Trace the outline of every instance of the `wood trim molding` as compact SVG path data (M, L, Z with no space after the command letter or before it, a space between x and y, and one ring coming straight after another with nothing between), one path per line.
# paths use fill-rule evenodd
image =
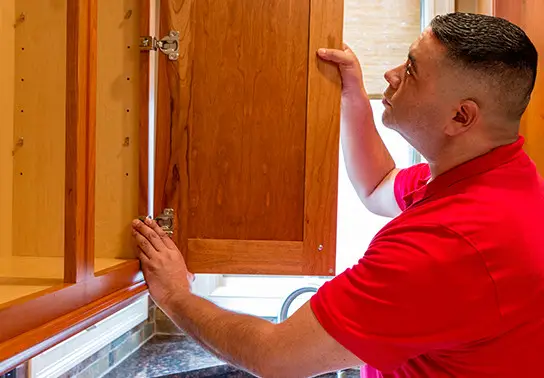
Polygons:
M32 300L27 297L16 300L0 308L0 323L2 327L0 331L0 362L0 370L9 369L6 361L10 361L9 366L13 367L19 363L28 359L31 353L37 354L90 325L78 325L81 321L81 314L93 318L94 323L104 317L101 312L108 309L112 306L117 310L128 303L121 302L146 290L146 286L137 260L133 260L104 271L98 276L76 284L66 285L52 288L44 292L37 293ZM23 318L20 314L34 314ZM50 339L56 341L52 345Z
M307 273L301 263L303 247L303 242L277 241L220 240L214 239L188 239L188 247L187 264L192 271L203 273L215 273L223 271L232 274L270 274L299 275Z
M67 3L67 44L66 121L66 177L65 200L65 275L64 279L66 283L77 283L92 275L94 260L88 256L93 252L94 218L94 173L96 98L96 20L97 0L74 0Z
M58 318L0 344L0 376L37 355L111 315L140 298L148 292L143 282L126 288L79 308L75 311Z
M310 4L310 26L307 114L305 178L304 256L304 274L321 275L333 275L335 271L338 171L341 81L337 66L321 60L315 54L320 47L342 48L343 14L343 0L312 0Z

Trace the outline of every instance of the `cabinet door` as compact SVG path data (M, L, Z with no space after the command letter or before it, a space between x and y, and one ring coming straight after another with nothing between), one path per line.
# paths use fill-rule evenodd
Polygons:
M544 24L542 21L542 15L544 11L544 3L539 0L529 0L521 2L516 2L504 0L495 0L495 15L509 20L524 29L524 30L535 45L539 53L539 60L538 73L535 88L529 105L523 116L521 123L521 132L524 136L526 140L525 148L530 157L534 160L539 169L540 173L544 175L544 150L542 147L544 140L544 76L542 59L540 58L544 53Z
M173 208L175 216L174 238L186 257L190 271L197 273L239 273L303 275L330 275L335 273L336 225L340 104L341 85L337 67L317 59L316 52L319 47L342 48L343 1L339 0L192 0L188 1L162 0L160 4L160 35L166 35L171 30L180 31L180 57L174 62L164 55L159 56L158 74L155 176L155 209Z

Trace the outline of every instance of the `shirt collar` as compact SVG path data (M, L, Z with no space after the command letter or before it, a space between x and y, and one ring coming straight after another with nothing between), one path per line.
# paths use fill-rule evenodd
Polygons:
M501 146L494 149L485 154L470 160L451 169L438 176L429 183L430 175L420 179L416 190L408 194L403 197L407 208L430 197L436 193L442 191L456 183L463 180L494 169L520 156L523 152L524 137L520 135L516 141L510 144Z

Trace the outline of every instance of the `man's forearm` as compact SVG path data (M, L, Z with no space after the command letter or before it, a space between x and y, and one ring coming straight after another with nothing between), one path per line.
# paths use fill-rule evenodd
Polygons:
M205 346L218 357L232 364L259 375L263 372L265 364L272 364L275 346L269 338L275 325L265 320L256 317L234 313L223 309L204 299L190 293L175 296L163 309L176 325Z
M359 197L365 202L382 180L395 168L395 164L376 128L370 102L362 88L360 93L354 92L342 96L342 116L341 139L345 163L349 177Z

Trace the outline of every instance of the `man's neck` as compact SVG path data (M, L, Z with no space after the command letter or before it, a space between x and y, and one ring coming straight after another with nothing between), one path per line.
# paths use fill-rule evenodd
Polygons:
M435 158L428 159L431 175L431 181L435 179L438 176L466 162L483 155L498 147L513 143L518 139L517 138L506 138L499 141L488 141L487 143L481 142L474 143L467 148L466 143L464 149L451 145L442 149L440 154Z

